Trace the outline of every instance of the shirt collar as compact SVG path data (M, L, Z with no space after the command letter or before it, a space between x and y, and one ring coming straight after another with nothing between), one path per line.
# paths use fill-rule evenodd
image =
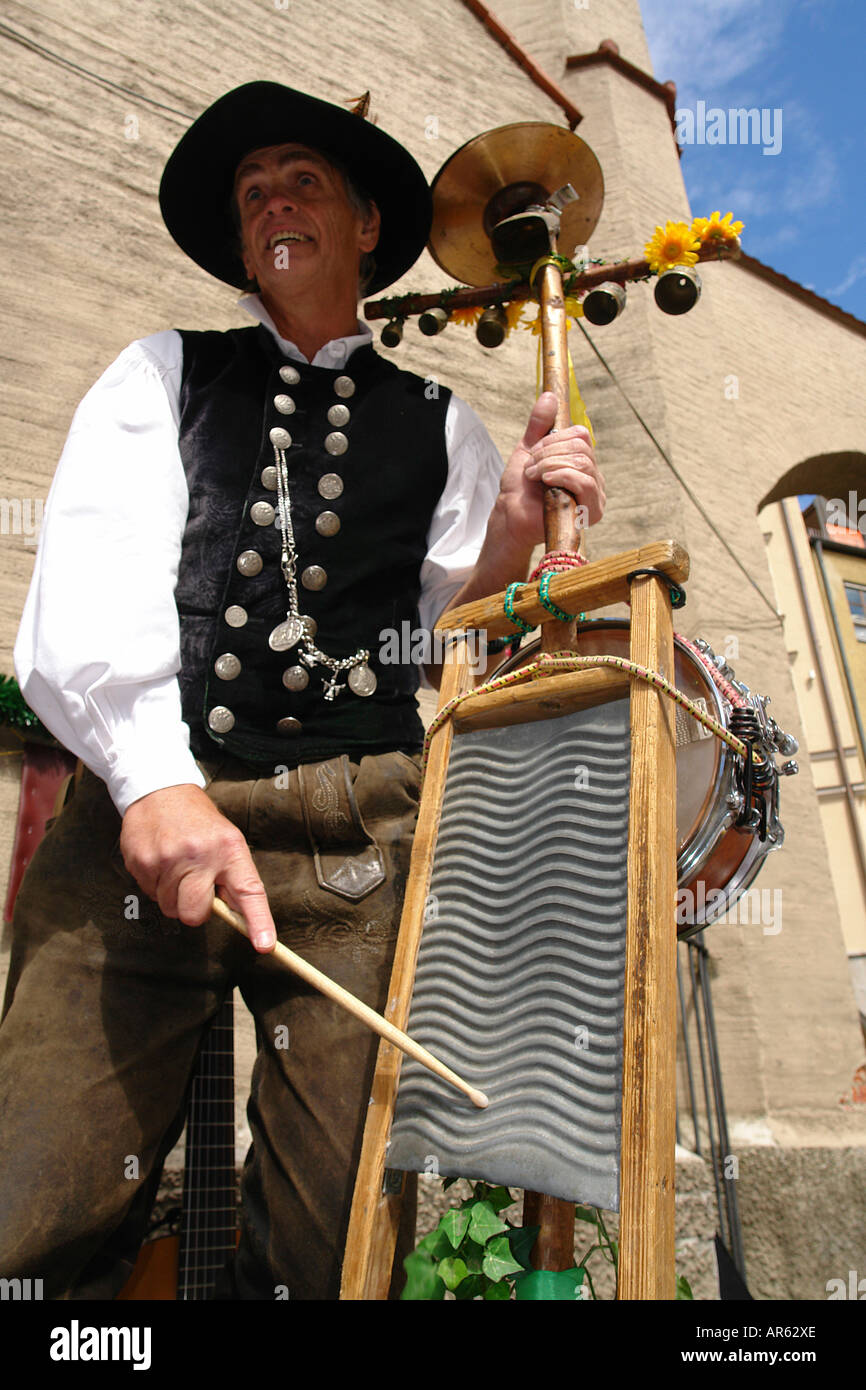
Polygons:
M334 369L344 369L350 356L359 348L371 343L374 335L368 324L359 324L357 334L336 339L325 344L316 354L311 365ZM258 294L246 294L238 300L239 306L269 330L285 356L301 363L308 363L308 359L303 355L294 343L281 337L277 328Z

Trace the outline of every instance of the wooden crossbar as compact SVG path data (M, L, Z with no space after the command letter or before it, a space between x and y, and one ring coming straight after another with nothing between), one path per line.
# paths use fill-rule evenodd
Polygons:
M549 586L549 597L562 611L578 613L629 600L632 592L626 576L636 569L658 568L677 584L683 584L689 575L689 557L684 548L675 541L667 540L617 554L553 577ZM514 627L505 614L503 607L505 592L458 607L443 614L436 624L436 631L483 629L491 639L507 635ZM535 582L518 591L513 610L521 619L534 625L547 622L551 615L538 599L539 582Z
M628 675L616 669L589 669L539 676L531 682L469 697L455 711L452 720L456 733L504 726L560 716L627 696L631 685Z

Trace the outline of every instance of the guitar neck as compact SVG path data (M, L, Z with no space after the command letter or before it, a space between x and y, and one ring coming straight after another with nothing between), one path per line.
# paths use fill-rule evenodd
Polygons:
M207 1300L212 1294L215 1280L235 1246L237 1218L235 1174L234 1062L233 998L228 996L203 1045L191 1093L187 1120L186 1151L177 1300Z

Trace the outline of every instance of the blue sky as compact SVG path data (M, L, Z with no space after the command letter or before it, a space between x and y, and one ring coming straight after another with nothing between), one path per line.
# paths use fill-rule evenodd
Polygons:
M711 109L759 108L767 111L763 145L781 144L777 154L763 154L762 143L687 144L683 156L683 173L695 216L731 210L745 225L742 237L744 250L866 321L866 39L866 0L640 0L656 78L677 82L677 109L691 109L697 117L701 101L708 117Z

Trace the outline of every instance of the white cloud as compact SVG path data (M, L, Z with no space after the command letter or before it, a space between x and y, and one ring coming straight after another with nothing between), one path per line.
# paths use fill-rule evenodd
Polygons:
M855 257L842 281L837 285L825 291L827 296L838 296L846 293L853 285L866 276L866 253L862 253Z
M754 0L641 0L641 10L656 77L662 81L673 79L677 84L681 105L715 93L747 73L754 72L754 78L765 82L764 67L779 42L789 14L797 0L773 0L771 5L756 5ZM753 104L743 90L736 104Z
M742 180L727 191L721 198L725 205L725 209L720 209L723 213L729 209L733 211L735 220L744 220L750 216L765 216L773 210L768 204L766 181L758 177L753 180ZM716 193L714 207L720 202L720 196Z
M809 110L797 98L785 104L782 152L778 159L764 159L755 146L685 148L684 171L692 207L702 212L706 209L732 210L735 218L746 222L744 248L764 259L764 253L758 247L768 245L755 222L772 218L775 245L796 242L807 231L816 211L820 213L841 196L842 181L837 151L817 130ZM696 169L696 177L691 176L692 164ZM717 148L721 158L713 160Z

